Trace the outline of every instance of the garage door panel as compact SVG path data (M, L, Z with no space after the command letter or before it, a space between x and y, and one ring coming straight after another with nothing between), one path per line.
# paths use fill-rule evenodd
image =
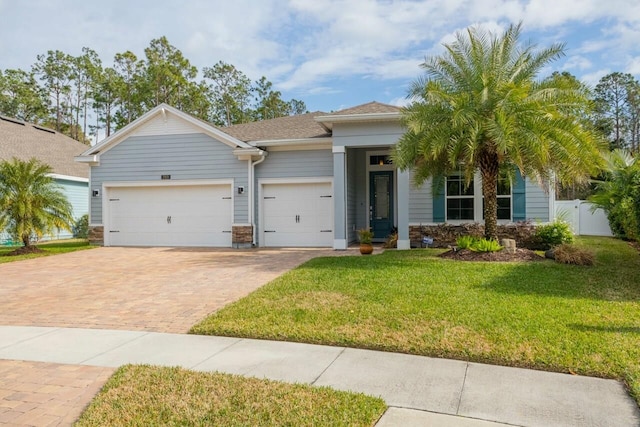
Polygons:
M116 246L218 246L227 247L231 246L232 201L230 185L198 185L193 186L127 187L118 187L109 189L109 244Z
M332 246L333 242L333 204L331 184L326 183L278 184L263 184L262 188L263 202L263 246L323 247Z

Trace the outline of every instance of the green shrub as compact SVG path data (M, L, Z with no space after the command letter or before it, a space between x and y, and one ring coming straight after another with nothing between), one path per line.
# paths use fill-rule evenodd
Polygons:
M563 244L554 249L554 258L556 262L565 264L582 265L594 265L594 254L585 249L569 244Z
M464 236L460 236L456 241L456 244L459 249L471 249L477 239L475 237L468 235Z
M611 230L616 237L628 240L640 241L640 162L629 152L622 150L615 150L604 157L607 161L607 169L603 180L597 183L597 193L588 198L594 205L603 209L607 214Z
M73 236L76 238L80 238L85 239L88 237L89 223L88 214L86 214L77 219L73 227Z
M496 252L502 250L503 248L497 241L492 239L488 240L489 239L476 239L470 249L477 252Z
M535 237L540 241L542 246L546 249L563 244L573 243L574 239L574 236L569 224L566 222L557 220L549 224L539 225L536 229Z

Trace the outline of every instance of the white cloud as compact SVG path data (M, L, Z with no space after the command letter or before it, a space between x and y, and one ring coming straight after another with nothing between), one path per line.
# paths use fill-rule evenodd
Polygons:
M629 73L636 75L640 75L640 56L637 56L629 58L626 66L624 70L624 72Z
M564 64L562 68L565 70L572 70L576 69L582 71L591 68L593 64L589 59L583 56L579 55L575 55L569 57Z
M600 69L594 72L586 74L579 76L580 80L592 87L595 87L601 78L606 75L612 73L611 69L606 68Z
M475 24L500 34L510 23L524 21L524 41L530 39L543 48L554 42L567 41L569 57L560 66L595 82L610 70L626 70L640 75L640 2L629 0L381 0L246 0L221 1L189 0L159 4L153 0L116 0L100 3L77 0L24 0L18 1L0 0L0 16L7 17L0 28L0 68L29 68L39 54L55 48L77 56L84 45L95 49L108 66L115 53L130 50L141 58L151 39L164 35L197 67L211 66L220 60L233 64L254 80L264 75L280 90L317 96L348 93L352 82L365 80L378 91L372 98L395 99L403 96L399 88L386 89L396 80L410 81L422 73L418 65L428 56L442 53L442 44L453 41L455 33Z

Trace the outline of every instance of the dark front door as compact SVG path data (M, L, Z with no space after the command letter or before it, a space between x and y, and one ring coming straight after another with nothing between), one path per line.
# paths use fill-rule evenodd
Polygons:
M370 226L375 239L384 239L392 233L394 217L393 210L393 187L393 171L382 171L380 172L370 172L370 204L369 208L370 222Z

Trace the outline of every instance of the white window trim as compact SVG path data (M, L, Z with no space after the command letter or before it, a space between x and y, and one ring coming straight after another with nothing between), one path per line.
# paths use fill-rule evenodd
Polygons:
M445 186L444 190L445 194L445 222L448 223L457 225L471 222L480 223L484 223L483 212L483 204L482 183L481 177L479 172L476 172L474 176L473 185L473 189L474 193L473 196L448 196L447 191L447 186L448 176L445 180ZM461 199L465 198L474 200L474 218L466 220L453 220L448 218L447 200L450 199ZM499 219L497 223L502 224L513 223L513 183L511 183L511 193L508 195L497 196L500 198L510 198L510 219Z

